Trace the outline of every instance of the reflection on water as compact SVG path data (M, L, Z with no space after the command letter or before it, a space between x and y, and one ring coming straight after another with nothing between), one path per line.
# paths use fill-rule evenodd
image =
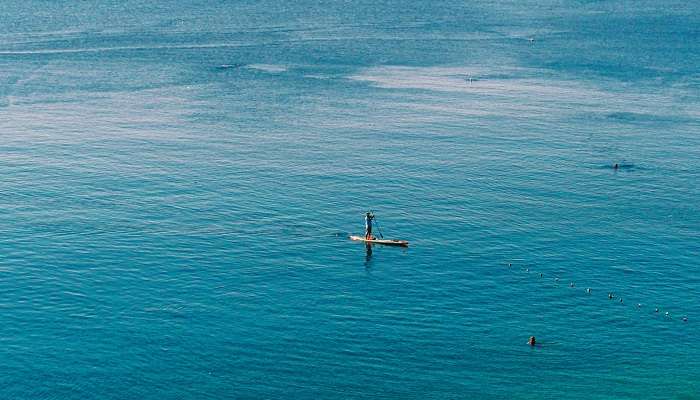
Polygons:
M364 262L365 267L369 267L370 261L371 263L372 253L372 245L368 243L365 244L366 249L365 264Z

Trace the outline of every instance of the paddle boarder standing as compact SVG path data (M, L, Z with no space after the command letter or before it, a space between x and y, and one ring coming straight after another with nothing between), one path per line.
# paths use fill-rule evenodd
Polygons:
M369 240L373 239L372 234L372 221L373 221L375 217L372 213L368 211L365 216L365 239Z

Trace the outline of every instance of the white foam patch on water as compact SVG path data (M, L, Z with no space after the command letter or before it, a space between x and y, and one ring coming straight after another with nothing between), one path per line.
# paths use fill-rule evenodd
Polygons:
M480 68L439 67L398 67L392 66L370 68L349 77L354 80L369 82L378 87L396 89L413 89L448 92L456 92L476 94L511 96L526 95L537 95L564 97L573 95L588 94L603 95L601 93L575 82L570 82L547 80L543 78L535 78L537 71L518 68L491 70Z
M3 109L3 117L0 121L0 130L9 133L4 137L6 143L27 141L60 143L64 144L79 143L89 140L98 140L118 138L131 138L153 140L167 138L172 139L183 138L188 134L177 127L186 122L187 115L199 104L191 99L191 93L196 92L201 88L184 86L169 87L125 92L106 92L98 93L83 91L68 92L60 95L46 95L40 94L11 98L9 107Z
M251 69L258 70L270 73L279 73L287 71L288 69L287 67L282 65L264 64L251 64L246 66L247 68Z
M498 69L458 67L423 67L383 66L364 69L348 78L357 81L366 82L376 87L395 90L414 90L437 98L427 102L411 102L411 108L432 112L440 111L458 113L464 115L492 115L518 113L525 115L556 113L572 114L584 112L628 112L642 114L669 115L692 114L697 105L679 109L675 93L669 90L654 91L631 88L614 81L601 82L554 76L551 71L515 67ZM441 95L444 101L438 100Z
M318 74L308 74L304 75L305 78L314 79L325 80L332 79L332 76L328 75Z

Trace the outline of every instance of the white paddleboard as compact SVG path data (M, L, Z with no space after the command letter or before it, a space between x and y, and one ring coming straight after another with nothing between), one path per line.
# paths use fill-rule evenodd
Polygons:
M355 241L361 241L366 243L377 244L387 245L402 246L408 246L409 242L404 240L388 239L379 239L375 238L371 239L366 239L365 237L352 235L348 238Z

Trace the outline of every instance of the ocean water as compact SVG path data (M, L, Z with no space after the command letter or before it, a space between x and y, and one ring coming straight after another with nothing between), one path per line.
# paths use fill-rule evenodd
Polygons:
M700 399L700 4L696 1L385 1L71 1L5 0L0 22L0 398L14 399ZM367 247L346 238L363 230L363 212L374 209L383 236L410 240L410 248ZM541 345L532 348L525 343L533 334Z

